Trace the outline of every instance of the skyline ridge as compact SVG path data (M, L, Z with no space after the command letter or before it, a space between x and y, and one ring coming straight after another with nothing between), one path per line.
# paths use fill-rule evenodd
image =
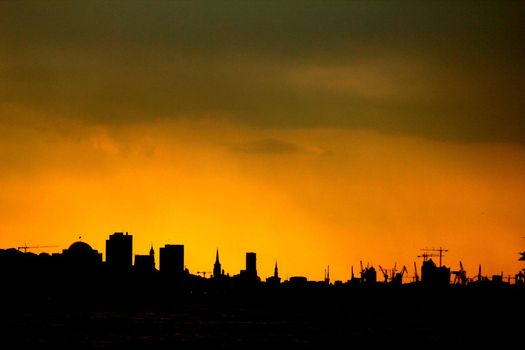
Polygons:
M186 266L184 258L184 244L165 244L163 248L159 246L159 257L157 262L152 242L150 246L149 255L133 254L133 235L127 232L113 232L106 241L105 254L100 253L82 240L80 235L79 240L71 244L69 249L64 249L62 254L76 246L88 247L96 254L100 255L100 262L112 269L111 266L116 266L116 271L127 273L135 270L145 272L161 271L160 267L163 250L177 248L178 256L177 261L179 272L191 275L206 277L207 272L210 279L217 279L216 275L231 277L237 277L243 274L246 270L240 270L239 274L231 274L225 270L219 260L219 248L216 248L215 261L210 272L196 271L192 273ZM423 259L419 272L414 270L413 275L408 276L409 272L405 264L398 271L395 262L392 269L383 269L380 263L377 270L373 263L367 262L365 267L360 259L360 269L361 280L370 268L374 274L374 283L396 283L403 284L413 282L418 282L423 274L424 264L429 261L438 268L442 267L448 269L448 284L466 284L476 281L498 281L517 284L525 282L525 267L513 275L508 273L494 274L490 276L481 275L481 263L476 276L469 277L460 259L460 270L452 270L443 263L444 253L448 253L448 248L420 248L423 253L416 256ZM258 277L255 260L256 252L246 252L246 266L251 265L253 276ZM15 249L20 252L24 250L23 254L35 254L26 249L41 249L53 246L30 246L26 244ZM266 281L280 281L278 274L277 260L275 260L273 274L269 275ZM355 279L353 266L351 264L349 278L345 280L335 280L339 283L348 283ZM330 283L330 265L324 269L324 276L322 280L317 280ZM302 276L292 274L285 278L285 282L292 279ZM376 277L380 271L384 276L384 281ZM48 252L42 252L34 255L51 256ZM521 252L522 257L516 260L523 261L525 252ZM15 248L0 249L1 253ZM438 258L439 263L434 263L432 258ZM60 255L60 253L53 253L52 257ZM416 260L413 269L417 269ZM112 260L118 261L116 265ZM315 281L311 279L306 280Z

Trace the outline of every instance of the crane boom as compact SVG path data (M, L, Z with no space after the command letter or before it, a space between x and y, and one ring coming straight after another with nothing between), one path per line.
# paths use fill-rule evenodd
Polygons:
M441 268L442 264L442 260L443 254L444 252L448 252L448 249L444 249L441 247L437 248L427 248L421 249L423 252L423 254L417 257L423 257L424 262L425 260L426 262L429 257L435 256L439 256L439 265ZM437 252L435 253L429 253L431 252Z
M19 250L23 250L25 254L27 251L27 249L40 248L46 248L57 247L53 245L47 246L27 246L27 244L23 245L25 246L20 246L16 248Z

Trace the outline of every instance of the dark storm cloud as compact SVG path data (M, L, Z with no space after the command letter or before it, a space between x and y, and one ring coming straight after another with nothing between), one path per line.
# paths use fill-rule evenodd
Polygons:
M96 123L127 123L159 116L171 118L209 116L227 117L257 127L337 127L372 128L387 132L471 141L525 141L525 24L525 4L518 2L290 2L132 2L1 2L0 7L0 104L26 106Z

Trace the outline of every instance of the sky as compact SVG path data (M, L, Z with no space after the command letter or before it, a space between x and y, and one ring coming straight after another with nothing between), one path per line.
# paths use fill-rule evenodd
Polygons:
M349 280L352 267L357 276L360 262L389 269L406 265L411 277L424 247L448 249L442 262L456 271L461 260L469 276L476 275L480 263L484 274L513 275L525 266L517 260L525 247L525 2L315 1L262 2L226 1L132 1L120 2L6 1L0 5L0 247L52 246L28 251L60 252L79 238L105 254L105 239L116 230L133 234L135 254L147 254L151 245L157 249L165 244L185 244L185 264L192 273L212 271L216 248L225 271L233 275L244 268L245 251L256 251L259 276L270 277L276 260L282 278L298 275L321 281L328 265L332 279Z

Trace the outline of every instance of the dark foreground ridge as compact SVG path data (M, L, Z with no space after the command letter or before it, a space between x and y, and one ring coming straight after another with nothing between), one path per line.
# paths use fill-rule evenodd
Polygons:
M194 275L184 268L184 245L167 245L160 249L160 267L156 269L153 249L146 255L137 255L132 265L132 235L115 233L106 242L106 261L102 262L102 255L83 242L76 242L59 254L33 254L14 249L0 250L0 348L6 348L142 349L192 348L206 346L217 348L241 348L296 347L303 348L400 346L404 348L442 348L503 347L523 343L522 332L525 290L520 273L516 275L515 283L506 282L501 278L487 279L478 274L477 278L468 279L462 270L450 272L449 268L434 263L428 253L424 253L420 276L409 283L403 283L404 269L388 278L383 268L384 281L377 281L374 266L361 267L360 275L345 282L330 283L328 270L324 281L309 281L300 275L281 282L276 264L274 275L262 282L257 275L255 253L247 253L245 270L231 277L222 270L218 250L211 276Z

